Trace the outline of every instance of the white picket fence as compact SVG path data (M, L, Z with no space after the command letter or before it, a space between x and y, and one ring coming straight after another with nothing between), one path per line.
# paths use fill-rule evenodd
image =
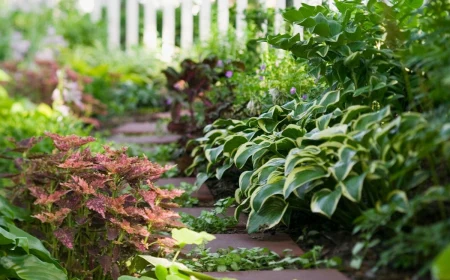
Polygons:
M207 41L210 37L212 24L216 24L219 34L227 34L230 23L230 15L229 10L232 4L236 4L236 37L241 38L245 37L246 23L244 14L248 6L248 0L126 0L125 10L126 16L126 48L131 48L140 44L139 33L139 10L143 9L144 15L142 44L146 47L153 50L160 49L165 56L170 56L175 48L176 25L175 18L175 9L181 5L181 35L180 48L187 51L194 45L194 26L193 19L195 13L199 12L199 42ZM80 9L90 13L93 21L101 20L102 12L106 8L108 32L108 47L113 48L119 48L121 32L121 0L78 0ZM5 3L15 9L28 9L55 5L59 0L0 0L0 3ZM274 33L283 32L283 20L280 11L286 8L286 0L258 0L262 7L275 7ZM163 14L162 37L158 38L157 27L157 10L162 10ZM323 0L293 0L293 5L298 8L303 3L314 5L321 4ZM211 8L213 3L217 3L218 11L218 18L217 23L211 22ZM293 31L301 33L301 28L297 28ZM158 44L160 38L162 43Z

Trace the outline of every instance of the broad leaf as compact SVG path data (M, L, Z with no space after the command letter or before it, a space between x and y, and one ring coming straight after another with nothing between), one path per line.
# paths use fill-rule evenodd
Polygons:
M363 184L366 174L366 173L361 174L361 175L348 178L343 182L340 185L342 189L342 193L345 197L354 202L359 202L361 199L362 194Z
M9 274L13 275L17 275L19 279L28 280L50 280L48 279L63 280L68 279L64 271L58 268L53 264L44 262L39 259L33 255L24 255L22 256L5 256L0 258L0 264Z
M247 228L249 233L253 233L262 230L269 229L277 225L281 220L287 209L289 204L282 199L278 197L271 197L266 201L261 209L257 212L252 210L249 216L247 224Z
M274 196L283 194L283 188L285 180L281 180L271 184L264 185L258 188L258 190L253 193L251 197L251 201L252 209L257 212L259 211L264 204L269 198Z
M312 198L311 203L311 211L314 213L319 213L331 218L337 207L339 201L342 195L340 187L339 187L332 191L328 189L323 189L315 193Z
M301 166L301 167L294 169L288 176L285 183L283 191L284 197L288 198L291 193L298 188L309 182L325 177L329 176L329 173L321 167L317 166Z

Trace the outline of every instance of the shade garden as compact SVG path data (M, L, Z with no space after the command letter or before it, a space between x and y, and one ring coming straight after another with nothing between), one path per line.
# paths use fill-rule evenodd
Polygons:
M209 43L197 45L187 56L181 52L170 62L163 62L157 54L140 47L128 51L107 48L105 21L95 22L74 7L74 1L61 1L57 8L3 13L0 33L0 279L62 279L123 280L142 279L173 280L254 279L264 277L283 279L450 279L450 0L349 1L335 1L335 6L302 4L300 8L288 7L281 12L286 30L278 35L263 27L275 10L260 11L252 0L247 15L246 45L232 35L224 38L212 33Z

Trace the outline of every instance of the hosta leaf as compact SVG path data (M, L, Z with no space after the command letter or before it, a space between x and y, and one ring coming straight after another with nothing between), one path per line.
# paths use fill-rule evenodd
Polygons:
M205 156L207 160L211 163L216 163L219 156L221 155L224 148L224 145L217 146L219 147L209 149L205 149Z
M237 151L234 158L234 161L236 165L240 169L244 167L248 159L254 154L258 151L266 147L258 145L257 145L253 143L247 143L245 144L240 146Z
M185 171L186 175L188 175L188 176L192 174L194 170L197 166L205 161L205 157L199 155L194 158L193 162Z
M321 180L314 180L316 181L311 181L294 190L293 192L297 197L301 199L305 199L307 194L311 191L318 186L323 184L324 182Z
M27 210L16 206L12 204L6 199L2 196L0 196L0 211L1 215L6 217L12 220L18 220L23 221L28 220L30 216Z
M338 91L329 91L322 97L318 105L321 106L325 107L325 108L331 105L333 105L337 103L339 101L340 97L340 92Z
M340 183L340 185L342 189L342 193L345 197L354 202L358 202L361 200L363 185L366 174L367 173L364 173L358 176L354 176L346 179L344 182Z
M56 260L52 258L50 253L45 247L39 239L33 236L28 233L17 227L12 223L8 223L8 227L9 233L10 233L14 235L18 238L26 238L28 241L28 247L31 253L35 255L44 261L55 264L58 268L62 269L61 265Z
M333 114L331 113L329 114L323 115L320 117L316 119L316 125L319 130L323 130L328 127L328 125L331 119Z
M296 139L299 137L302 137L306 132L306 130L299 126L294 124L289 124L289 125L285 127L281 133L282 136L287 137L288 137L295 140Z
M343 124L347 124L351 122L351 121L355 119L355 117L364 112L368 112L370 109L370 107L368 106L355 105L346 109L342 118L341 123Z
M286 201L278 197L271 197L266 201L261 209L257 212L252 210L250 213L247 224L247 228L249 233L253 233L262 230L269 229L277 225L281 220L287 209L289 205Z
M253 171L245 171L240 175L239 182L239 187L242 191L244 194L248 188L251 184L251 180L253 173Z
M325 177L329 176L328 172L321 167L317 166L301 166L301 167L294 169L288 176L285 183L283 191L284 197L288 198L291 193L296 189L311 181L319 179Z
M216 169L216 177L217 179L221 179L223 175L233 164L232 160L230 159L229 159L224 163L225 164Z
M356 155L356 151L352 149L348 146L343 146L339 151L339 161L332 167L330 169L337 181L343 181L348 175L352 169L353 167L357 162L351 159Z
M5 256L0 258L0 266L5 270L11 275L17 275L18 279L29 280L49 280L47 279L63 280L68 279L64 271L58 268L53 264L44 262L39 259L33 255L23 255L21 256Z
M243 144L247 142L248 142L247 138L243 136L237 135L232 135L234 136L229 137L224 144L223 153L227 156L231 156L233 152L237 149Z
M343 134L347 133L348 126L346 125L338 125L319 131L311 132L306 135L307 139L316 140L325 140L330 138L336 135Z
M199 173L198 173L196 177L196 181L195 184L197 188L199 188L209 179L209 175L205 173L201 172Z
M217 137L221 137L226 136L228 132L226 130L222 129L215 129L217 130L213 130L207 133L206 133L204 137L205 138L207 138L207 141L212 141L216 139ZM203 138L198 138L199 142Z
M400 212L405 213L406 213L409 207L408 199L406 193L403 191L399 190L395 190L391 192L390 192L387 199L392 203L395 204L395 209Z
M339 201L341 197L341 190L339 187L332 191L328 189L323 189L315 193L312 198L311 203L311 211L314 213L319 213L331 218L337 207Z
M354 125L354 129L357 130L363 130L368 128L371 124L379 122L390 115L390 109L388 105L387 107L385 107L379 111L362 115L359 117Z
M277 152L282 153L282 151L289 151L294 148L296 147L296 145L295 141L289 138L283 138L279 140L278 140L273 144L275 144L275 148Z
M283 192L283 188L285 180L281 180L274 183L261 186L252 194L250 204L251 202L252 209L257 212L258 212L267 200L268 199L276 195L281 195Z

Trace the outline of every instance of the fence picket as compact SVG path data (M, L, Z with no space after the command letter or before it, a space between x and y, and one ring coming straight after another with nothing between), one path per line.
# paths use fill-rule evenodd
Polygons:
M218 0L217 4L218 12L218 30L220 35L225 36L227 35L229 24L229 0Z
M174 0L165 0L162 5L163 5L163 19L162 42L162 55L164 60L169 60L172 56L174 52L175 44L175 5Z
M134 46L138 45L139 41L139 4L138 0L127 0L126 3L126 45L127 49L129 49Z
M201 3L199 15L199 28L200 26L199 33L200 41L203 42L207 41L210 37L211 29L211 1L209 0L202 0Z
M109 0L107 1L108 17L108 47L113 49L114 48L119 48L120 46L120 0Z
M157 31L157 25L156 8L155 1L153 0L146 0L144 3L144 25L143 42L144 46L150 49L156 49L157 47L157 40L158 36Z
M284 21L280 10L282 10L286 8L286 0L277 0L276 2L276 6L274 26L274 33L276 34L283 33L284 31Z
M193 33L194 29L193 27L192 0L182 0L181 13L181 47L184 50L188 50L192 47L193 41Z
M247 8L248 4L248 0L236 0L236 35L238 40L243 39L245 36L245 32L247 28L247 22L245 18L245 11Z
M101 20L102 16L103 0L91 0L94 2L93 9L91 13L91 19L93 22L97 22Z

